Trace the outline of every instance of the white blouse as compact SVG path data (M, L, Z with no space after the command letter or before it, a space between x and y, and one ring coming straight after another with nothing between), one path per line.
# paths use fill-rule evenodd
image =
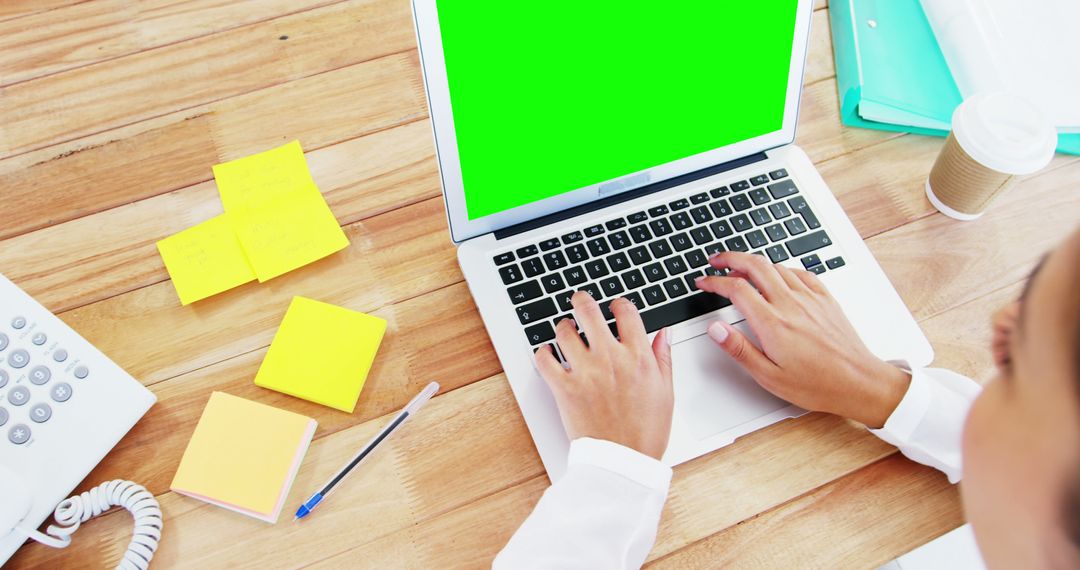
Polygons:
M563 477L546 491L531 514L495 559L493 567L513 569L546 568L639 568L644 562L655 540L672 473L671 469L655 459L615 443L588 438L580 438L571 442L567 469ZM904 398L882 428L870 432L896 447L911 460L942 470L954 484L961 479L961 440L963 426L969 407L982 388L971 379L945 369L916 369Z

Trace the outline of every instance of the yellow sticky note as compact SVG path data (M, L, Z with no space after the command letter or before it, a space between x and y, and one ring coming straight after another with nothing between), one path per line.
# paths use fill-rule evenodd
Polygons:
M320 196L318 200L292 202L284 201L272 206L229 213L230 222L259 281L263 282L322 258L347 247L350 243L327 205Z
M320 194L311 176L299 141L293 141L285 145L263 152L213 166L213 173L226 212L265 207L281 200L292 200L298 198L311 198L310 191Z
M225 214L221 215L157 242L157 246L183 306L254 280L256 276Z
M272 523L276 522L301 462L318 424L311 418L220 392L214 392L209 399L181 461L170 487L173 491Z
M301 297L294 297L254 380L256 385L351 413L354 409L387 326L384 319Z

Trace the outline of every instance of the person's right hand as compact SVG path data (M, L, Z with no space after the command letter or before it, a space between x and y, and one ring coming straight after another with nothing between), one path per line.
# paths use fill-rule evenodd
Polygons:
M713 267L730 270L728 276L710 276L698 278L698 289L727 297L744 316L762 345L759 350L739 331L724 321L713 322L708 329L709 336L746 369L761 386L775 395L805 409L832 413L853 419L873 428L881 428L904 396L910 381L907 373L877 358L866 348L834 299L814 273L772 264L763 256L725 251L709 258Z

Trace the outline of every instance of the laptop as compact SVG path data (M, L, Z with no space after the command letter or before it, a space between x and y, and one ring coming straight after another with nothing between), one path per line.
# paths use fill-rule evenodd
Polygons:
M750 333L742 317L724 298L695 290L694 277L716 272L706 261L711 253L727 250L760 254L775 262L816 272L838 301L866 344L878 356L920 366L930 363L933 349L806 154L794 142L813 0L773 0L758 2L597 2L489 3L454 0L413 0L413 10L451 237L458 247L459 263L549 477L556 481L564 471L569 444L552 395L532 362L535 349L553 343L555 322L572 313L569 297L582 288L598 300L608 318L610 300L622 295L637 305L650 336L663 327L671 327L676 417L663 462L673 466L727 445L742 436L805 412L765 391L704 334L710 321L721 318Z

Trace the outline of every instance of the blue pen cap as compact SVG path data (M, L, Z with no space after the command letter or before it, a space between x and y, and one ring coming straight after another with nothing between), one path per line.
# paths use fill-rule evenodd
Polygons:
M309 514L315 507L318 504L322 501L323 497L321 493L315 493L308 501L301 505L296 514L296 518L302 518Z

